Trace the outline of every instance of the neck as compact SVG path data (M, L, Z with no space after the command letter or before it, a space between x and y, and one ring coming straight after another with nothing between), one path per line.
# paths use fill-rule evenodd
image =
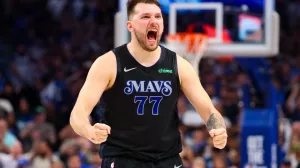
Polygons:
M148 51L144 50L136 40L132 40L127 46L130 53L141 65L146 66L151 66L157 62L160 57L161 49L162 48L158 47L153 51Z

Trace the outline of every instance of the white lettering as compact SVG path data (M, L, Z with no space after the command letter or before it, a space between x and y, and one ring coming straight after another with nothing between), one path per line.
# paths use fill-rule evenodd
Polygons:
M264 137L262 136L249 136L247 139L247 145L248 163L253 164L264 164L264 157L263 145Z
M144 92L144 89L145 81L140 81L139 85L136 81L132 81L131 83L133 84L135 91L140 92Z
M157 92L161 92L161 89L164 82L162 81L153 81L154 84L157 91Z
M152 83L150 82L149 82L147 87L146 92L156 92Z
M171 81L139 81L139 82L132 80L128 81L126 83L127 86L124 89L124 93L128 95L132 94L134 92L150 92L154 93L155 92L159 93L160 92L165 96L170 96L172 92L172 85Z

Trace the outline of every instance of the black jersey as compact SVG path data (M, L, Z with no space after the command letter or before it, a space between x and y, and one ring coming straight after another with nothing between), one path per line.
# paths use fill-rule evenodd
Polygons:
M123 45L113 50L117 61L117 74L115 82L112 88L103 93L103 99L105 103L107 111L104 113L103 122L111 127L111 133L108 137L107 141L101 145L100 154L101 158L120 156L128 157L145 160L155 161L175 155L181 152L181 138L178 126L177 100L178 100L180 86L177 65L177 61L175 53L161 46L161 55L158 61L152 67L145 67L138 63L130 53L126 45Z

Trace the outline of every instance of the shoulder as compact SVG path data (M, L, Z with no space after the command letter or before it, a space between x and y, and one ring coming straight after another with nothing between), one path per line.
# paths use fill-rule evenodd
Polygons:
M116 62L116 57L113 51L110 51L98 57L93 64L105 66L105 65L108 66Z
M89 70L88 77L90 76L90 77L98 79L103 78L110 77L116 70L116 59L114 53L111 51L108 52L100 56L94 61Z
M98 73L103 71L108 72L113 71L116 66L116 58L115 54L111 51L108 52L100 56L95 60L90 68L90 71L94 71L98 72Z
M189 64L189 62L181 56L177 54L176 53L177 63L185 65L185 64Z
M88 78L98 82L101 81L107 81L109 86L111 86L113 82L116 77L117 69L116 57L114 53L111 51L108 52L98 57L94 62L90 68Z
M190 75L192 74L190 73L194 73L194 70L192 66L187 60L180 56L176 54L177 62L178 69L178 73L180 81L181 84L182 80L186 79L184 78Z
M192 66L191 65L187 60L180 56L176 54L178 69L179 73L181 71L187 71L191 70Z

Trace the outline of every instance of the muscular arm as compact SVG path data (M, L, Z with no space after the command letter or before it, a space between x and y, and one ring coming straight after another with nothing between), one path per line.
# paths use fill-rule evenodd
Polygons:
M201 84L198 76L192 66L186 60L179 56L177 56L178 68L181 86L181 88L184 93L194 107L201 117L205 122L208 130L209 131L213 129L224 128L226 128L224 120L220 113L216 110L212 103L210 98L206 92L203 88Z
M112 85L114 77L114 73L116 73L116 62L115 57L112 52L110 52L100 57L94 62L89 71L85 82L80 92L75 105L71 113L70 120L70 124L74 131L81 136L87 137L88 129L92 127L89 120L89 117L93 109L98 102L104 91Z

